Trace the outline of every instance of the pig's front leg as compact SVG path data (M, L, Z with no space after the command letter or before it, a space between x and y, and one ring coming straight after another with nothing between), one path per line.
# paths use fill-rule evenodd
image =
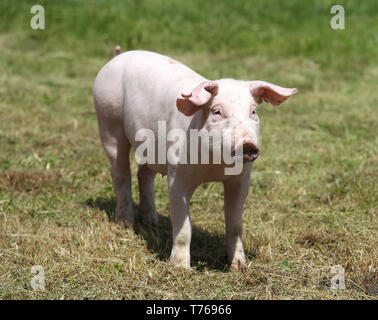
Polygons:
M249 190L250 178L250 167L244 170L241 176L235 176L224 182L225 221L226 227L226 237L225 242L228 259L231 269L236 270L242 270L247 268L242 239L242 218L243 206Z
M191 222L189 212L189 203L192 195L195 189L195 187L185 175L180 175L175 168L168 171L168 181L170 204L170 215L172 228L173 243L170 260L176 266L188 269L190 268L190 246L192 231Z

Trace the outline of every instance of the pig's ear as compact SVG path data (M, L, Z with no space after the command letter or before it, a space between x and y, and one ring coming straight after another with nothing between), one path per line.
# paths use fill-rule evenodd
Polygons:
M212 97L217 95L218 91L218 83L209 81L205 81L201 83L190 92L182 93L182 98L177 98L176 103L177 107L180 112L187 116L191 116L196 112L204 105L209 102Z
M257 103L262 103L263 100L275 106L277 106L284 102L288 98L299 91L295 88L286 88L282 87L263 81L249 81L249 88L252 95L255 99Z

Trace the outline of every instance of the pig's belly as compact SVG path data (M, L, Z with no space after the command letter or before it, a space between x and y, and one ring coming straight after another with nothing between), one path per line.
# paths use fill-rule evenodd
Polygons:
M135 151L134 160L139 164L146 164L153 172L163 174L161 175L166 175L168 170L167 165L167 160L166 149L158 150L158 143L157 139L154 140L155 143L146 141L136 141L135 136L129 140L132 146ZM140 162L141 157L144 161L147 156L147 161ZM144 153L139 157L137 152ZM156 138L158 134L154 133L155 137ZM149 155L145 152L150 152L150 155ZM160 154L160 162L159 159L159 152ZM145 151L147 146L147 151Z
M165 164L147 164L148 166L153 172L162 174L163 176L167 175L168 169L167 165Z

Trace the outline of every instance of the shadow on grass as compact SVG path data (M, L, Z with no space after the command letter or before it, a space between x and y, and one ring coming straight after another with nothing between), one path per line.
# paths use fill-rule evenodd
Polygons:
M224 248L224 235L217 232L210 232L199 227L193 224L191 248L191 265L198 271L203 271L207 269L222 271L224 272L229 270L227 263L227 257ZM142 223L139 217L137 205L133 203L135 218L135 232L143 237L147 243L147 248L156 254L160 260L167 261L169 258L172 244L171 223L169 217L163 215L158 213L159 221L158 226L147 226ZM115 197L109 198L98 197L94 199L90 198L85 202L89 207L99 209L105 212L109 220L114 222L116 203ZM246 252L247 257L251 258L253 256L250 253Z

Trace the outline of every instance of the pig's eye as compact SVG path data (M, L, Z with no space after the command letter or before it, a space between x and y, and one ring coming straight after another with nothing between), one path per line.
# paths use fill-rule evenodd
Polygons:
M221 107L219 106L217 106L212 109L212 114L214 115L218 115L222 117L223 117L223 112Z
M221 107L218 106L214 108L211 111L212 115L211 113L211 120L212 122L216 122L222 120L223 118L223 112Z

